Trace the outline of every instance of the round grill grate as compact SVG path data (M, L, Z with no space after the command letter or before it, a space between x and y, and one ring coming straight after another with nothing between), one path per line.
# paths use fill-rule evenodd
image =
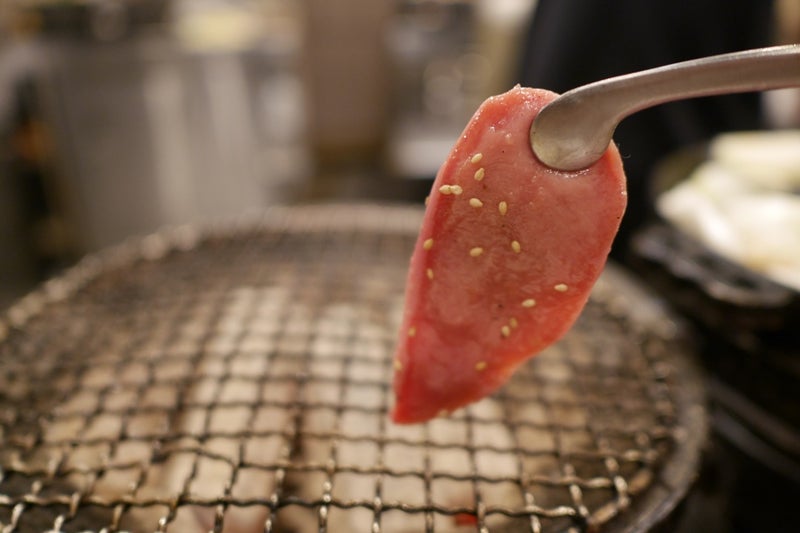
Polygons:
M644 530L664 517L684 495L696 470L706 427L699 378L685 357L687 347L675 322L613 266L607 269L577 325L564 340L530 362L496 396L425 425L397 426L389 421L393 344L400 317L406 268L420 218L417 209L395 207L321 206L270 210L256 221L200 232L188 227L166 231L90 258L18 303L0 324L0 521L4 532L50 531L399 532Z

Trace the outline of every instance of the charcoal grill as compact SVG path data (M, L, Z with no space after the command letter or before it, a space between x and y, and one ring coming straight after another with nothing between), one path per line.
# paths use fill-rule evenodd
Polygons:
M0 519L3 531L333 531L528 531L645 531L662 524L685 495L697 471L706 424L701 387L681 325L616 267L606 269L579 321L565 339L526 365L493 397L425 425L397 426L390 422L392 351L401 311L406 269L421 215L416 208L377 206L311 206L273 209L254 218L210 228L173 228L91 257L17 303L0 324Z

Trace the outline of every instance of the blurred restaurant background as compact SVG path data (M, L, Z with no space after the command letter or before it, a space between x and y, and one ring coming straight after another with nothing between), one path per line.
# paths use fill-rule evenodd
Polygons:
M800 0L694 2L689 15L677 19L691 33L679 33L661 13L675 2L614 2L510 0L6 0L0 2L0 309L87 254L170 225L202 223L256 212L272 205L353 201L422 203L441 162L481 100L521 83L560 91L607 76L675 61L752 47L800 41ZM704 260L694 260L646 239L633 267L701 326L703 344L714 352L704 360L711 373L712 398L726 409L715 412L715 431L726 436L702 475L701 502L692 513L701 519L715 504L737 520L739 527L704 527L704 531L790 531L781 527L800 486L800 404L797 397L798 289L781 288L787 306L770 309L768 332L746 329L730 318L746 317L755 307L719 306L721 270L706 271L708 284L692 277ZM733 129L796 129L800 124L800 100L795 89L667 105L621 125L618 139L628 173L631 202L623 233L631 237L651 215L654 161ZM751 530L742 515L753 511L760 528ZM795 164L792 197L796 203L800 172ZM662 23L662 34L643 23ZM677 54L666 54L668 36ZM731 412L748 423L733 424ZM708 309L710 318L690 315ZM739 492L739 501L724 490Z
M468 2L280 0L224 1L217 0L17 1L0 4L0 300L5 305L82 255L165 226L234 216L269 205L359 197L418 202L467 119L483 98L511 86L520 48L518 42L534 6L532 0Z

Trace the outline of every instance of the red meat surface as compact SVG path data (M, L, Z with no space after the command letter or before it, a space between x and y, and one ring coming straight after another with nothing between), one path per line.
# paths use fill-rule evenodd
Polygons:
M532 152L529 141L529 127L539 110L558 95L547 91L518 87L485 101L471 119L435 179L409 269L404 312L395 357L393 420L398 423L421 422L474 402L498 389L519 365L562 337L576 320L604 266L625 209L627 195L623 169L617 149L612 145L592 167L576 172L559 172L541 164Z

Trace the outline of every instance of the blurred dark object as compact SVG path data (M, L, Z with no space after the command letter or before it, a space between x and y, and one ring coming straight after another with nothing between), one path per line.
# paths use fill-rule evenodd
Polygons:
M791 533L797 530L795 507L798 495L797 481L787 478L782 471L765 467L762 457L755 457L721 436L717 429L711 444L706 451L704 464L699 480L685 506L681 524L670 531L674 533ZM711 417L715 426L719 427L720 417L728 417L717 406L711 406Z
M632 240L630 263L642 278L695 325L706 345L699 353L710 377L708 384L709 394L716 406L714 427L724 438L767 468L792 480L800 491L800 362L797 355L800 344L800 294L712 253L700 244L665 222L654 222L637 233Z
M631 247L635 262L645 263L654 282L669 288L669 298L681 311L699 320L707 327L720 330L734 343L747 345L751 335L765 336L781 343L800 343L800 293L782 285L714 253L701 243L665 222L647 223L633 238Z
M782 533L796 531L794 503L800 493L800 372L797 348L774 344L776 339L752 334L733 325L715 330L705 326L693 316L699 340L698 353L708 377L706 381L712 433L711 443L704 457L704 468L686 507L685 526L677 530L683 533L702 531L713 533ZM659 283L659 272L637 266L637 271L666 299L674 303L675 283Z
M47 1L17 2L21 12L32 18L28 21L39 33L54 37L91 41L112 41L130 37L144 27L163 23L168 17L169 0L116 0L112 1L92 0L82 1Z
M559 92L608 77L695 58L769 45L773 2L762 0L700 0L689 3L660 0L649 1L623 0L611 3L592 0L540 0L532 23L520 74L522 83ZM759 128L762 119L759 94L744 94L683 101L660 106L637 113L622 122L614 137L622 155L628 179L629 205L612 255L622 259L634 229L640 226L651 210L647 195L646 180L655 162L683 146L703 141L722 131Z
M53 191L52 144L47 129L41 121L38 101L32 97L30 81L20 80L7 91L14 102L13 108L7 112L2 125L0 159L0 277L0 309L32 288L37 281L51 275L74 258L73 250Z

